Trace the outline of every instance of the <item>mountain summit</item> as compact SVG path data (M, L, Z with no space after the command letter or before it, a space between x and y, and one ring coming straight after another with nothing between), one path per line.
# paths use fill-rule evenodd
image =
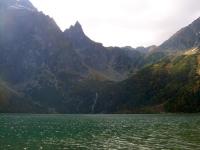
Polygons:
M83 37L84 36L85 38L85 35L82 28L81 24L77 21L74 26L72 26L74 25L70 26L70 28L65 31L68 32L72 35L75 36L79 36Z
M73 31L78 32L81 34L84 34L81 24L77 21L74 26L71 26L71 30L75 30Z
M65 30L64 33L65 36L67 40L71 42L75 48L86 47L84 48L90 47L91 44L94 43L90 38L86 36L82 28L81 24L78 21L74 24L76 25L70 26L70 28Z

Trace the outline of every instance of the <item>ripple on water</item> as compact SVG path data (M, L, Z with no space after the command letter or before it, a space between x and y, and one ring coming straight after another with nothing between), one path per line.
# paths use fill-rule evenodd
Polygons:
M51 150L58 149L71 149L69 150L78 149L121 149L144 150L178 149L182 150L187 149L200 149L199 141L200 141L200 115L0 115L0 149L13 149L17 150L26 149L47 149Z

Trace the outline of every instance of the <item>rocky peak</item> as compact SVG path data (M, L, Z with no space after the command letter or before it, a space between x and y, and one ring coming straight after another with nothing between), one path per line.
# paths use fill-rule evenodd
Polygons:
M77 21L75 24L75 25L70 26L70 28L65 30L66 35L70 36L68 37L81 38L79 37L84 38L86 37L83 31L81 24Z
M79 30L83 32L83 30L81 24L77 21L74 26L72 26L74 29Z
M86 36L82 28L81 24L78 21L74 24L76 25L70 26L70 28L65 30L64 33L65 36L67 40L71 42L75 48L86 48L90 47L90 46L95 44L95 42L91 40L91 39Z

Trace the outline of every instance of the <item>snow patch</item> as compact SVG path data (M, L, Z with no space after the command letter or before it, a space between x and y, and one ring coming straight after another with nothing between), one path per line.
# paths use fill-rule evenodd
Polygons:
M34 11L36 10L28 7L25 7L25 6L19 4L13 5L8 8L14 9L23 10Z

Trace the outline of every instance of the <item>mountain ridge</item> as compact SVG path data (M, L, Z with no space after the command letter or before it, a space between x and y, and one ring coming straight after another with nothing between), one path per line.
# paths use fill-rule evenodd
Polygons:
M182 51L197 47L199 46L200 40L200 17L199 17L190 24L187 26L181 29L173 35L169 39L159 46L160 51L161 50L174 51Z

